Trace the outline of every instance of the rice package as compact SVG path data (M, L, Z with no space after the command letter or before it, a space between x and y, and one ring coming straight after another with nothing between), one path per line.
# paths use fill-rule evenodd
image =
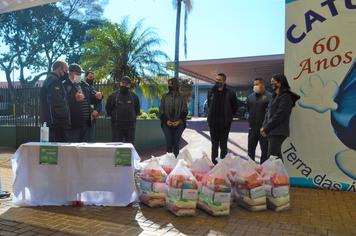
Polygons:
M196 207L198 199L198 182L189 169L188 170L187 163L183 160L179 160L176 166L167 178L168 189L166 199L166 205L167 209L177 216L194 216L196 212Z
M205 174L211 170L214 166L214 165L208 156L204 151L203 154L201 158L197 158L192 164L191 169L193 174L198 181L201 182Z
M214 216L226 216L230 214L231 196L231 184L228 178L227 174L229 169L223 162L219 162L215 167L204 176L202 183L201 190L200 188L198 207L205 211Z
M190 168L192 166L193 160L192 156L188 149L184 149L184 150L180 152L177 158L179 160L183 160L185 161L188 168Z
M283 163L281 159L278 159L274 157L270 157L267 161L263 163L263 172L262 172L264 179L267 196L267 205L268 209L275 211L281 211L286 210L290 208L290 191L289 176Z
M168 186L165 182L166 180L167 174L159 164L158 159L152 158L148 164L144 168L140 176L140 186L141 192L140 197L140 201L147 205L151 207L161 207L165 206L165 202L166 194Z
M240 167L237 173L236 178L236 183L235 189L236 195L236 199L239 205L250 211L257 211L266 210L267 208L266 196L266 192L264 184L264 180L256 168L249 161L245 161Z
M173 153L168 153L162 157L159 161L159 163L163 169L164 169L168 176L168 174L173 170L177 163L177 161L178 161Z

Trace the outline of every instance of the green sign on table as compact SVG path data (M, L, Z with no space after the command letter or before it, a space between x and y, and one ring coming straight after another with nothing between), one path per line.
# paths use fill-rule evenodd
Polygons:
M115 166L131 166L131 148L117 148L115 152Z
M40 146L39 160L39 164L43 164L56 165L58 164L58 147L56 146Z

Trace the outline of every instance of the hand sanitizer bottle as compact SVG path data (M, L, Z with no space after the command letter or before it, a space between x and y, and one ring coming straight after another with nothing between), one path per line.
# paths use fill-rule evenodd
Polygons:
M46 143L44 142L49 142L49 127L47 127L47 123L45 122L44 122L42 127L40 129L40 142Z

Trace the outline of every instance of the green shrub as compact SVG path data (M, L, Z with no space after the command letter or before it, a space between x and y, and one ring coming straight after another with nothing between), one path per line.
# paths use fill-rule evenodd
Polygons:
M158 119L157 115L154 113L150 113L152 114L148 114L150 120L151 119Z
M149 115L146 113L142 111L141 114L136 118L141 119L150 119Z
M155 114L157 118L159 115L159 108L157 107L150 107L148 111L148 114Z

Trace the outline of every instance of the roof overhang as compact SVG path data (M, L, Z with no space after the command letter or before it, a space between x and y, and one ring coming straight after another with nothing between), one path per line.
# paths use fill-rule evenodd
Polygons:
M261 77L268 81L272 76L274 74L279 73L283 73L284 69L284 54L279 54L275 55L259 56L247 57L233 58L219 59L205 60L183 61L180 62L179 69L180 73L208 82L214 82L215 76L219 73L224 73L228 76L227 84L234 87L241 86L250 86L253 79L257 77Z
M37 6L60 1L61 0L0 0L0 14L15 11L20 10Z

